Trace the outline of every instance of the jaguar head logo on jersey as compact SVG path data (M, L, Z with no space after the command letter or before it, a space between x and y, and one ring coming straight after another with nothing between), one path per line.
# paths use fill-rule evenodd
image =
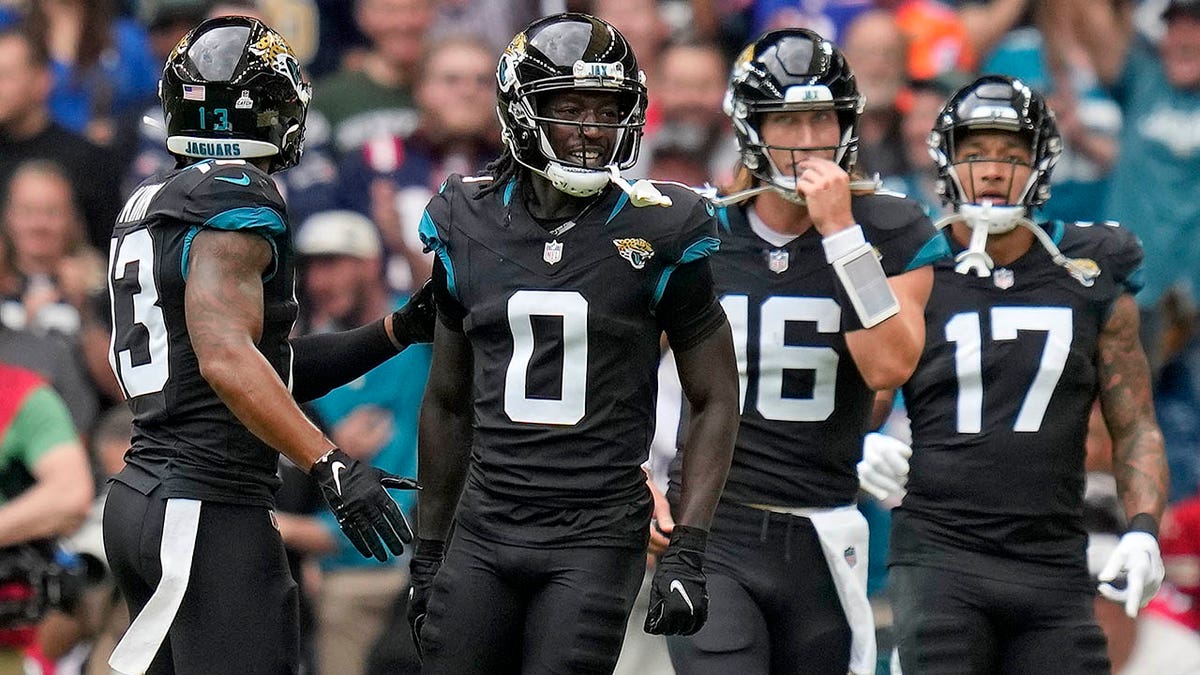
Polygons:
M644 268L647 261L653 257L655 253L650 244L645 240L641 238L627 238L623 239L615 239L613 242L620 256L629 262L633 268L639 270Z
M647 103L644 73L640 70L631 46L613 26L587 14L565 13L536 20L515 36L502 55L497 66L497 112L501 125L503 142L513 159L528 170L549 180L556 189L579 198L596 194L610 184L610 168L621 170L633 167L639 150ZM575 126L583 129L583 120L551 116L544 107L554 96L570 92L615 95L616 107L612 121L596 118L587 122L587 128L598 128L613 135L610 147L576 152L556 150L551 141L551 127Z
M246 17L223 17L204 21L181 40L165 64L159 89L167 132L167 150L181 160L214 157L207 150L220 147L221 157L270 158L269 171L278 171L296 165L302 153L306 115L312 88L303 78L295 56L285 39L260 21ZM228 152L232 144L237 151Z
M1096 279L1101 273L1100 267L1094 260L1087 258L1074 258L1068 260L1064 266L1070 275L1074 278L1082 285L1086 287L1090 287L1094 285Z

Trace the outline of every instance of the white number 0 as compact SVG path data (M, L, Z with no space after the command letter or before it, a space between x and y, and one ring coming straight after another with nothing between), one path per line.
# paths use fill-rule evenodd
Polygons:
M506 373L504 399L505 412L512 421L535 424L574 425L582 419L586 410L588 339L588 303L582 295L574 291L544 291L520 290L509 299L507 308L509 324L514 343L513 354ZM562 321L563 339L563 366L561 395L559 399L530 399L527 392L527 372L534 350L532 316L560 317Z

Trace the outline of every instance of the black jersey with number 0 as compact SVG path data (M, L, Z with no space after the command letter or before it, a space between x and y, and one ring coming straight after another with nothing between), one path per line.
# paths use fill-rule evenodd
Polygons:
M625 507L645 497L645 477L639 466L646 460L652 434L664 306L658 303L679 293L665 293L673 273L681 264L704 261L718 245L712 206L687 189L663 185L661 191L673 200L672 207L636 207L614 187L598 195L580 216L549 231L525 208L521 185L512 182L476 200L475 196L491 179L452 177L428 205L420 235L445 269L447 290L465 313L462 325L472 348L475 422L468 496L474 488L496 498L496 510L516 503L550 507ZM547 540L577 535L581 524L541 522L532 536ZM460 523L485 516L460 510ZM475 511L489 509L473 501Z
M1043 225L1064 255L1100 272L1088 286L1054 263L1038 242L1012 264L997 268L987 277L955 273L953 261L939 262L926 312L926 345L916 373L902 389L912 425L913 449L907 496L893 518L892 562L966 567L986 576L1004 576L1003 560L1023 561L1046 566L1040 583L1052 584L1068 578L1086 584L1085 535L1080 522L1084 482L1085 443L1090 409L1098 393L1097 353L1099 338L1118 296L1135 291L1142 251L1134 235L1114 224L1065 224L1059 222ZM985 554L969 564L963 555ZM950 243L956 254L963 247Z
M184 305L189 253L193 238L204 229L250 232L264 236L271 244L274 258L263 278L264 324L257 347L283 381L290 386L291 351L287 339L297 314L293 288L293 262L285 205L270 176L247 162L206 160L145 181L132 195L119 216L110 245L109 280L114 330L109 359L134 412L133 443L125 461L159 477L167 487L167 496L269 506L273 502L278 454L250 433L225 405L201 375L188 332Z
M845 343L842 315L855 309L838 305L837 278L826 261L820 235L814 227L782 247L774 246L752 231L744 208L729 208L719 213L721 248L712 263L718 293L732 328L741 381L741 419L735 452L723 499L749 504L803 507L827 507L852 503L857 491L856 463L859 457L874 395L863 380ZM917 203L892 195L855 195L851 206L868 242L878 251L886 275L893 276L929 264L946 253L945 244Z

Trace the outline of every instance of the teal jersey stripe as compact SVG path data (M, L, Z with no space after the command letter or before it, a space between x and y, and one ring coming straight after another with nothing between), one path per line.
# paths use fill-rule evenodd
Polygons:
M933 263L944 258L950 257L951 250L943 232L938 232L925 243L905 268L904 273Z
M188 274L191 243L201 229L208 228L225 231L238 231L258 234L268 241L271 248L271 269L263 278L268 281L276 274L278 266L278 251L276 238L284 234L287 228L282 217L275 209L268 207L240 207L222 212L208 219L203 226L193 226L185 237L181 263L181 274L186 282Z
M419 237L428 250L433 251L440 259L446 272L448 289L453 296L458 297L456 286L456 279L450 255L444 243L438 234L436 226L426 210L422 215L419 227Z
M668 266L663 270L655 290L651 303L651 310L655 309L661 300L673 272L679 265L688 263L710 255L719 249L720 241L714 237L705 237L690 245L681 255L678 262Z
M611 212L605 224L610 223L618 214L625 205L629 202L629 198L627 194L623 192Z

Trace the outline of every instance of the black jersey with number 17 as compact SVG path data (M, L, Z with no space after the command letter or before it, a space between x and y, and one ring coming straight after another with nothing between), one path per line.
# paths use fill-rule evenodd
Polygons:
M520 184L511 182L476 198L491 179L453 176L429 204L420 229L422 238L445 269L447 290L464 312L462 325L472 349L475 422L471 466L459 522L469 527L476 520L516 522L522 509L584 508L590 513L647 504L643 464L652 438L661 334L660 301L677 296L665 291L679 265L703 261L718 245L712 206L690 190L669 185L660 186L674 205L635 207L623 193L610 186L570 223L549 231L527 211ZM519 531L525 542L551 543L603 533L594 523L554 522L554 512L523 518ZM644 542L644 518L635 527Z
M263 331L257 347L283 381L290 386L292 354L287 338L296 317L292 254L285 205L270 176L243 160L206 160L147 180L132 194L118 218L111 241L108 277L114 329L109 358L134 414L133 441L125 461L163 481L167 496L233 503L271 506L278 483L276 472L278 453L258 439L233 415L202 376L190 341L184 305L190 247L195 235L205 229L247 232L263 236L272 245L273 259L263 278Z
M839 306L835 274L825 259L820 233L814 228L778 247L753 232L747 208L728 208L719 213L721 249L713 258L714 280L732 329L741 379L742 412L734 457L722 499L740 503L792 507L831 507L852 503L859 488L855 470L874 395L863 379L845 342L843 315L855 309ZM918 204L895 195L856 195L852 200L853 215L877 253L886 274L892 277L928 265L947 253L946 245Z
M1053 261L1037 241L1023 256L983 277L955 272L952 260L935 266L935 284L927 306L926 346L915 374L902 390L912 424L913 448L907 496L894 514L891 561L968 569L984 576L1005 577L1012 561L1044 567L1036 583L1053 586L1067 581L1086 586L1085 535L1080 520L1083 496L1085 447L1089 413L1099 391L1097 354L1100 335L1120 294L1137 291L1142 250L1132 233L1113 224L1064 224L1056 221L1043 226L1065 256L1100 273L1090 282L1083 282ZM956 254L963 247L950 242Z

